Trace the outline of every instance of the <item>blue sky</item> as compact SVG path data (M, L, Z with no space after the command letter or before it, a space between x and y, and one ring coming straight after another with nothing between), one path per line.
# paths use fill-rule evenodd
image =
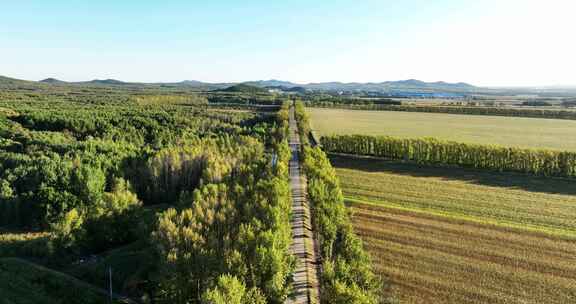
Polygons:
M369 0L265 1L259 0L237 1L131 1L17 0L3 2L0 12L0 75L36 80L51 77L73 81L100 78L114 78L129 81L178 81L189 79L217 82L276 78L300 82L341 81L381 81L414 78L425 80L465 81L480 85L576 85L573 73L576 69L574 31L576 22L572 15L576 6L567 0L534 1L530 0L438 1L377 1Z

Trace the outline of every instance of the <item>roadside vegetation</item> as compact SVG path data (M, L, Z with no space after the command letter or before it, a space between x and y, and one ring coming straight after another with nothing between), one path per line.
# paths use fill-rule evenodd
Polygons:
M342 194L336 174L324 152L318 147L312 147L308 144L309 128L308 118L302 102L296 102L295 112L304 145L303 152L303 167L308 180L308 195L311 205L314 230L320 247L320 255L322 260L321 285L321 303L383 303L391 301L391 295L387 293L381 280L373 271L371 258L363 247L363 243L354 233L349 214L345 206Z

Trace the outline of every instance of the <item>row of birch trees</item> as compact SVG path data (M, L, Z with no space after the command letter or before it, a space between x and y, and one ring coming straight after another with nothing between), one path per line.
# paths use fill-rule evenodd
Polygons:
M364 155L416 162L420 164L435 164L452 165L499 171L511 171L546 176L571 177L576 176L576 153L572 152L538 149L533 149L464 143L440 140L433 138L418 138L414 139L385 136L351 135L322 136L321 143L326 152Z

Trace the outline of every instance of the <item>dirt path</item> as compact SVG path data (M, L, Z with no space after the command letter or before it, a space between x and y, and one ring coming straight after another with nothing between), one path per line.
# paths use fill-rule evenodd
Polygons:
M319 284L317 250L312 231L310 206L307 200L307 187L305 175L301 171L299 157L301 145L297 126L294 115L294 108L291 106L290 115L290 137L289 142L292 153L292 157L290 161L290 183L292 194L292 217L291 221L293 240L291 247L291 253L297 257L297 266L294 274L293 291L286 303L319 303Z

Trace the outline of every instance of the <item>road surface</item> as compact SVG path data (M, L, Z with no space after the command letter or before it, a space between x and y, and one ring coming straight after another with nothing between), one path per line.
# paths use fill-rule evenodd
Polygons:
M292 204L292 217L291 221L293 241L291 245L291 252L297 259L297 266L294 274L293 291L286 302L290 304L311 303L320 303L319 298L319 286L317 250L317 244L315 243L312 231L310 206L307 200L307 187L305 175L301 171L299 156L301 147L299 133L294 114L294 107L292 106L290 110L290 135L289 142L292 154L289 166L290 176L290 183L293 203Z

